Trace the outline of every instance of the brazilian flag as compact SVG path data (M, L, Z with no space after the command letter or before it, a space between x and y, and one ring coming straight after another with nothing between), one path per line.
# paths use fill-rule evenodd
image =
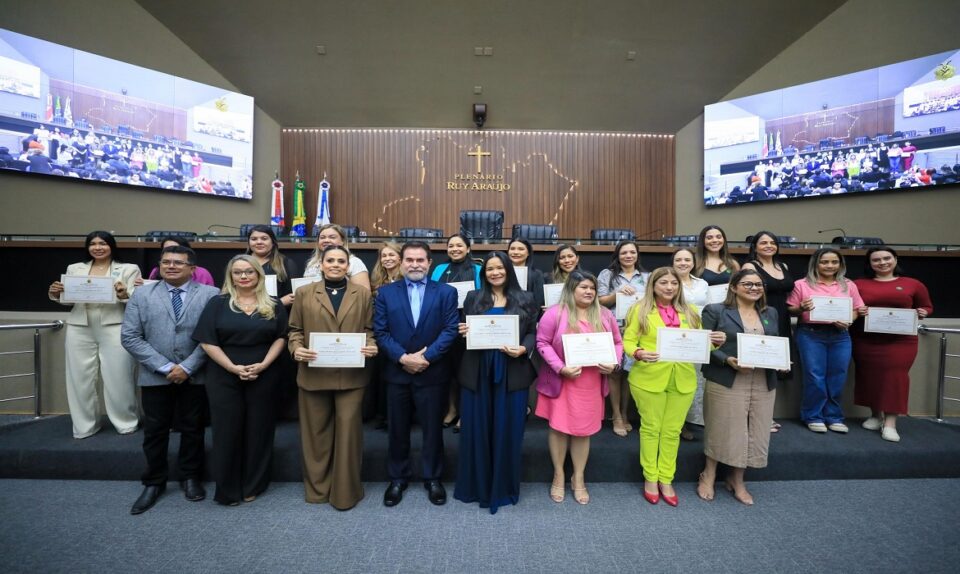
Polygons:
M302 237L306 235L305 220L304 197L305 184L298 176L294 185L293 202L293 220L290 232L290 236Z

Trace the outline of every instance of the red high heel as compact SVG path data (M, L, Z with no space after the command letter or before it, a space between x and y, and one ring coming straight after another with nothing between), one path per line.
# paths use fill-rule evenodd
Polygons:
M659 492L651 494L644 487L643 491L643 495L647 502L654 505L658 503L660 498L660 494Z
M665 502L669 505L673 507L677 507L679 502L678 497L676 493L671 496L663 493L662 487L663 485L658 483L658 487L660 494Z

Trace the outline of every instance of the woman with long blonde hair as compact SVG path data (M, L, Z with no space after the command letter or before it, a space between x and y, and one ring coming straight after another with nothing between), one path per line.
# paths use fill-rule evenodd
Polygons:
M640 460L644 475L644 498L653 505L662 497L668 505L677 506L678 499L672 483L675 474L681 429L697 388L697 366L691 363L661 361L657 349L657 330L664 328L699 329L701 325L699 314L694 307L686 303L679 274L671 267L661 267L651 273L644 295L629 311L624 336L624 351L636 360L627 379L641 418L640 437ZM725 335L718 332L711 332L711 341L716 345L724 343Z
M236 255L227 265L222 293L208 302L192 334L212 361L208 365L206 388L210 406L213 439L211 472L216 482L215 500L220 504L233 505L254 500L269 485L276 417L275 406L280 371L278 358L284 349L287 326L287 313L280 300L272 298L266 291L264 269L253 255Z
M554 469L554 476L550 491L550 498L558 503L564 500L564 464L568 450L574 468L571 482L574 498L579 504L587 504L589 499L584 476L590 445L590 436L600 431L604 408L604 399L610 390L607 376L619 368L619 359L623 352L619 327L614 314L599 304L597 294L598 287L596 278L588 272L575 269L569 273L563 288L560 303L547 309L540 321L537 331L537 347L543 361L539 369L537 385L538 397L536 414L549 422L549 448ZM587 332L611 332L618 362L593 366L566 366L562 337L565 333L582 333Z

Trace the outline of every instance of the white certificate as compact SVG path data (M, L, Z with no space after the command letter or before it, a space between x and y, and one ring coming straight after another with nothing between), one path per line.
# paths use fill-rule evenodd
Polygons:
M311 277L295 278L291 279L292 290L294 294L300 287L322 281L322 276L313 276Z
M277 276L274 274L264 275L265 283L265 287L268 294L273 297L278 297L278 289Z
M708 286L707 297L707 304L722 303L725 301L729 288L729 284L724 284L720 285Z
M836 297L816 296L811 298L814 307L809 313L809 321L827 323L840 322L851 323L853 319L852 297Z
M465 299L468 293L476 289L476 285L474 281L464 281L460 282L446 283L457 290L458 309L462 309L464 305Z
M570 367L595 366L602 364L619 364L619 360L616 354L612 333L608 332L600 332L598 333L570 333L562 335L562 340L565 366Z
M870 307L869 312L865 318L864 332L908 335L917 335L918 329L918 317L916 309Z
M117 302L115 286L117 279L111 276L67 275L61 275L61 281L65 290L61 293L60 302L67 303L92 303L109 304Z
M709 330L670 328L664 327L657 330L657 351L660 361L670 361L702 364L709 363L711 346Z
M514 267L514 269L520 288L526 291L527 290L528 276L528 267Z
M630 295L618 292L616 294L616 318L619 320L625 320L630 309L634 303L642 298L642 294L638 291L637 293Z
M361 348L366 345L366 333L320 333L314 332L310 334L309 349L317 352L316 359L307 363L309 367L346 368L363 368L365 364L365 358L361 353Z
M559 303L563 287L563 283L553 283L549 284L545 284L543 287L545 306L550 307Z
M140 286L146 286L160 282L158 281L160 280L150 279L143 279L142 281L142 285Z
M468 327L466 342L467 350L498 349L504 346L519 347L519 315L468 315L465 320Z
M763 368L781 370L790 370L789 338L783 337L737 333L738 364L744 367Z

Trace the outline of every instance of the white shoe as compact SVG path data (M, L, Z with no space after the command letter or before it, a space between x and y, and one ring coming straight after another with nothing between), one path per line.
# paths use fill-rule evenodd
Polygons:
M827 426L830 431L840 433L848 433L849 429L844 423L833 423Z
M885 426L881 431L881 435L882 439L892 442L900 442L900 436L897 431L895 427L889 427Z
M871 416L863 421L861 426L865 429L871 431L876 431L881 430L882 422L879 418Z
M811 431L817 433L827 433L827 428L825 424L821 422L808 423L807 428Z

